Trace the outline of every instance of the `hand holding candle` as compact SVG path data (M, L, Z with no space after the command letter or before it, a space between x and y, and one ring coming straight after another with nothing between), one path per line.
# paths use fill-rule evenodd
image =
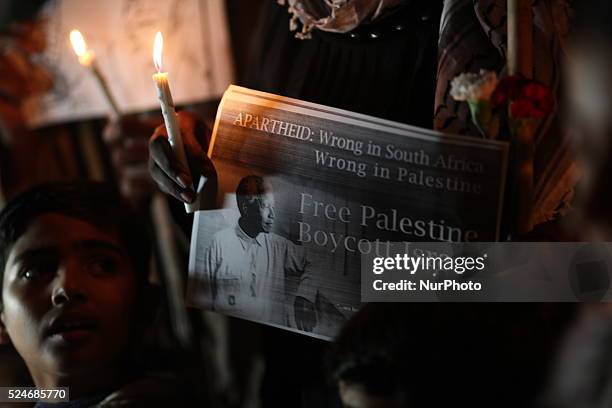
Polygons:
M154 45L153 58L157 73L153 75L153 79L156 85L157 93L161 108L168 136L169 142L177 158L181 163L187 172L189 167L183 144L179 125L168 81L168 72L162 72L163 38L160 32L156 33ZM193 212L197 210L196 202L191 204L185 204L185 208L187 212ZM185 186L192 188L194 186Z

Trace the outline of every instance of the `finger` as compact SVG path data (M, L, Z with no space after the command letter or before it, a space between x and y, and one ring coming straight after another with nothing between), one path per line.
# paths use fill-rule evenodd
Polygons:
M153 160L157 166L165 172L169 178L183 188L185 188L192 185L192 180L189 171L176 157L168 140L165 129L160 126L156 130L149 143L150 160Z
M187 188L182 188L175 183L160 167L155 164L152 164L150 170L149 170L154 181L163 192L170 195L183 202L188 203L194 202L196 198L195 192Z
M204 122L198 118L195 114L185 111L179 111L177 115L181 132L183 143L188 160L190 170L192 175L198 174L202 174L209 178L214 174L214 167L206 155L210 138L211 132Z

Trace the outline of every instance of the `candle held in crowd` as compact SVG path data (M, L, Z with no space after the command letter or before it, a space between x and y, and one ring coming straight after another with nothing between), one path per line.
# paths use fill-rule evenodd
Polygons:
M91 70L98 84L103 92L110 107L112 115L116 118L120 117L120 111L118 105L112 95L105 79L101 73L96 63L94 50L88 49L86 41L80 31L75 29L70 32L70 40L74 51L78 58L81 65Z
M152 76L157 90L157 94L168 135L169 141L177 158L188 172L189 168L180 130L178 119L168 81L168 73L162 71L163 37L161 32L157 32L155 38L153 50L153 60L157 72ZM195 203L191 204L185 204L185 208L187 212L193 212L197 209Z

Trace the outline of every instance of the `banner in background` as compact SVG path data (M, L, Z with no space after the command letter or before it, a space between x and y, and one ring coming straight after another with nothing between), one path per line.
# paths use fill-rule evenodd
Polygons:
M69 32L75 28L82 32L89 48L94 51L97 64L122 112L133 113L159 107L151 75L155 72L152 57L155 32L161 31L164 37L163 68L168 72L174 101L177 105L204 101L220 97L232 80L233 64L224 0L109 0L101 1L55 0L49 2L40 14L46 21L47 47L40 61L53 74L54 86L50 92L27 101L23 107L24 114L32 128L56 123L107 116L110 109L103 93L89 69L80 65L69 41Z

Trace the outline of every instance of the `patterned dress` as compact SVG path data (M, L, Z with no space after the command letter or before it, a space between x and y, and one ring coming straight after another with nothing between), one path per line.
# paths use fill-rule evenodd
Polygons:
M506 0L445 0L440 29L439 52L436 88L435 128L442 131L477 136L478 132L471 122L467 104L454 101L450 95L450 81L457 75L464 72L477 72L481 69L493 70L503 74L506 60ZM553 219L567 205L577 178L577 172L571 157L567 139L562 131L558 108L547 121L541 124L535 139L534 178L534 195L532 205L531 223L535 225ZM533 0L532 5L533 15L534 60L532 77L550 87L560 101L561 97L562 62L564 57L564 39L569 30L571 11L570 3L564 0Z

